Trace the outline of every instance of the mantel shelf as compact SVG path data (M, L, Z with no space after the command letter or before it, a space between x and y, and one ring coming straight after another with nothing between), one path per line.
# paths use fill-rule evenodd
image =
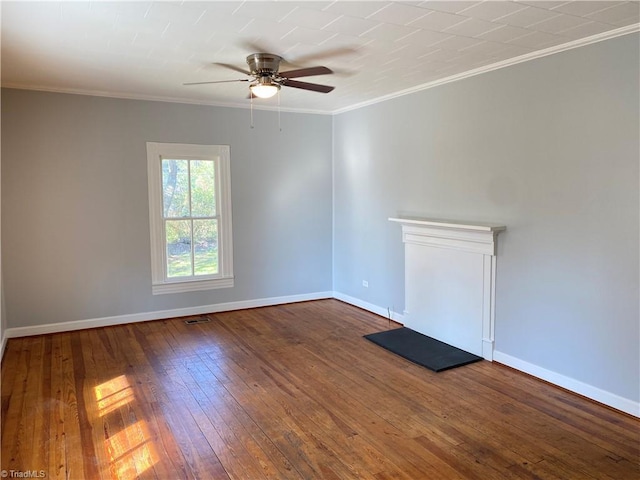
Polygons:
M503 225L475 222L466 222L453 220L431 219L412 217L399 217L388 219L392 222L399 223L402 228L404 243L416 244L444 248L449 248L477 253L492 255L496 255L496 236L507 228Z
M507 229L504 225L479 222L469 222L453 220L435 219L431 219L416 217L392 217L387 220L409 226L421 226L439 228L464 230L480 232L499 232Z

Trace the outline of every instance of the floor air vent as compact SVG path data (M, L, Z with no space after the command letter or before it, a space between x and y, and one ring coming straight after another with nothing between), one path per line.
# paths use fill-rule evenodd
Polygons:
M208 323L212 320L207 316L199 316L201 317L192 318L185 320L184 321L185 324L190 325L197 324Z

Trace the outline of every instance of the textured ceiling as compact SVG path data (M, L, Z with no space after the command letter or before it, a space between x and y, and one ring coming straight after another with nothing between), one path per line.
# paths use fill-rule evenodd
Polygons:
M336 86L329 95L283 87L279 100L284 110L338 112L496 64L504 64L517 57L528 57L594 36L600 38L638 30L639 5L638 1L525 1L366 1L144 2L2 2L2 85L10 87L235 106L248 106L246 83L186 86L182 83L245 78L240 74L217 65L213 62L232 64L246 69L245 56L260 50L281 55L289 62L280 69L324 65L335 71L334 75L309 77L302 80ZM276 107L278 99L256 100L255 106Z

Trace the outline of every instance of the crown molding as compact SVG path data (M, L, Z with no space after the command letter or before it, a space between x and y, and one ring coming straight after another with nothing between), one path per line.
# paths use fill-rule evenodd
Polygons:
M332 114L336 115L368 106L442 85L493 71L558 53L626 35L638 32L640 31L640 23L636 23L631 25L602 33L533 52L481 67L447 77L390 94L333 111Z

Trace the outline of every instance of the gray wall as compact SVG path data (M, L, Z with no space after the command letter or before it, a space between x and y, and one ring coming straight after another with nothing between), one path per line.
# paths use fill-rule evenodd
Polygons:
M638 402L640 386L639 317L639 37L634 34L532 61L338 115L334 121L334 290L400 313L404 307L404 264L400 228L386 219L402 213L439 218L505 223L507 230L499 239L495 340L497 351ZM369 281L369 289L362 288L362 279Z
M2 239L5 300L8 327L28 326L244 300L331 291L332 287L331 264L331 155L331 116L282 113L282 133L277 128L277 112L254 111L255 129L249 129L249 110L231 109L14 90L2 90ZM153 296L151 290L146 141L231 145L231 159L235 288Z
M0 361L4 352L6 325L6 319L4 297L4 288L2 284L2 266L1 243L1 212L0 215ZM0 118L0 173L1 171L1 120ZM1 198L1 172L0 174L0 200ZM2 5L0 3L0 20L1 18ZM1 209L1 200L0 202L0 211Z

